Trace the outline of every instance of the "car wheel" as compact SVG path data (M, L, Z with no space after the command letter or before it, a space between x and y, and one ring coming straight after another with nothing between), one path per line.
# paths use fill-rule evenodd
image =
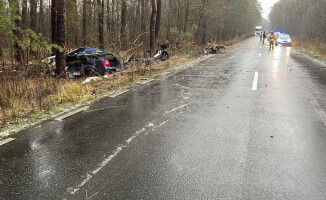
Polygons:
M94 76L98 75L98 72L93 68L86 68L85 71L85 75L88 76Z

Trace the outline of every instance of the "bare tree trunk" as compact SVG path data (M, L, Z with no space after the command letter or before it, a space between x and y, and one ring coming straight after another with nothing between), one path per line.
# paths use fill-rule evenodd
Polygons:
M161 16L162 1L161 0L157 0L157 13L156 17L155 30L155 39L157 39L159 35L160 26Z
M22 5L22 28L25 29L28 27L28 19L26 18L28 18L27 14L28 16L27 9L27 0L23 0Z
M110 3L111 2L107 1L107 13L106 11L107 17L107 28L108 38L108 42L110 42L111 38L110 40L111 34L111 19L110 15L111 17L110 7Z
M206 38L207 24L207 20L204 16L203 22L202 35L201 41L202 45L205 45L206 43Z
M79 33L79 29L77 24L74 24L74 31L75 37L74 35L75 39L75 47L76 47L80 46L77 44L79 44L78 37ZM73 0L74 10L75 16L76 14L76 19L75 19L76 21L79 15L78 14L77 0Z
M186 2L185 9L186 7L185 14L184 28L183 31L186 32L187 32L187 25L189 13L189 10L190 0L186 0Z
M31 9L30 14L30 27L32 30L36 31L37 23L37 0L30 0L30 11Z
M170 33L171 25L172 21L171 23L172 15L171 17L172 13L172 9L173 5L172 4L172 0L168 0L168 18L167 31L166 36L167 34L166 39L169 40L170 40Z
M116 17L117 13L115 11L116 1L114 0L112 0L111 11L111 34L112 32L111 37L111 41L114 41L113 37L114 39L116 36L116 25L117 27L116 21Z
M153 0L151 1L152 3L152 12L150 24L150 48L151 54L155 53L155 46L156 42L155 31L156 20L157 14L157 0Z
M99 39L99 43L100 49L104 49L104 36L103 38L104 30L104 0L97 0L98 6L98 29Z
M134 26L134 31L135 29L134 33L136 33L136 36L139 35L141 27L140 28L141 14L141 4L140 0L137 1L136 14L135 20L134 23L135 21Z
M52 0L51 7L51 39L52 43L56 43L57 27L57 12L58 0ZM53 52L54 54L54 50L53 48Z
M61 51L56 51L56 68L55 72L56 76L63 77L65 77L65 61L64 56L66 44L65 37L65 4L64 0L58 0L57 13L57 35L56 40L57 44L63 48Z
M40 6L39 15L39 19L38 28L40 33L43 33L44 30L43 29L44 15L43 0L40 0Z
M120 42L119 40L119 44L121 44L121 37L118 36L119 33L121 33L121 26L118 25L121 24L121 16L119 16L119 11L118 13L119 7L119 2L121 2L121 0L116 0L115 5L116 18L115 19L115 25L116 31L115 29L116 34L115 37L118 38L119 38ZM126 0L122 0L124 1ZM119 29L120 27L120 31Z
M21 28L21 21L19 7L19 1L17 0L10 0L9 2L9 6L11 9L12 18L14 19L15 25L12 30L14 35L16 39L15 40L14 46L15 52L15 59L16 63L15 64L15 68L18 69L22 67L23 65L23 51L19 44L19 40L20 40L22 36L20 28Z
M141 13L141 32L146 32L146 16L145 11L146 13L145 8L145 0L141 0L141 10L142 8Z
M121 11L121 30L120 32L121 36L120 34L121 45L122 49L125 49L127 44L125 43L127 43L126 38L127 37L126 34L126 17L127 7L126 0L122 0Z
M83 0L83 13L82 28L82 35L83 45L86 46L86 41L87 25L87 21L86 17L88 16L86 16L87 10L87 0Z

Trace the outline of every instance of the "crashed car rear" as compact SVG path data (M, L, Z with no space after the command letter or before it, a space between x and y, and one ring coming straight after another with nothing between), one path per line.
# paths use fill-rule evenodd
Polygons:
M107 72L111 72L120 71L122 66L120 60L112 52L96 49L89 47L82 47L75 50L67 54L66 58L67 70L69 74L73 76L94 75L96 74L103 75Z
M72 77L76 76L93 75L103 75L107 72L111 73L118 71L122 71L122 67L121 62L114 53L107 51L102 50L89 47L82 47L72 51L66 55L66 69L68 74ZM52 67L48 65L55 65L55 57L54 56L47 58L42 61L45 66L45 69L49 69Z

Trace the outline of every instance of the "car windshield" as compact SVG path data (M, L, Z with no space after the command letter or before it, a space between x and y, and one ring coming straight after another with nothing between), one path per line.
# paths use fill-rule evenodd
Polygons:
M281 38L284 39L290 39L290 36L288 35L282 35Z
M107 55L102 55L102 57L108 60L115 59L115 56L112 54L105 54Z

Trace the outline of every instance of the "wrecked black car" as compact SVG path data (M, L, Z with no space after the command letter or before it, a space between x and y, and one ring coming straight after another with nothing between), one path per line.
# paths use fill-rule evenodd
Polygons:
M72 76L97 75L95 74L103 75L107 72L111 73L122 70L122 66L120 60L112 52L96 49L89 47L82 47L75 50L67 54L66 59L67 71L70 76Z
M114 53L110 52L85 46L81 48L76 49L70 52L66 56L66 68L67 72L71 77L78 76L103 75L107 72L110 73L118 71L122 71L122 66L121 62ZM43 65L43 69L48 73L54 74L55 64L55 55L42 60Z

